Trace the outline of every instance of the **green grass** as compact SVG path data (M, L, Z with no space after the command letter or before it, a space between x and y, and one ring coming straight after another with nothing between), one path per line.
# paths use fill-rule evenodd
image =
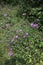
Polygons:
M27 19L24 21L24 18L21 18L16 16L18 7L7 6L3 7L0 5L0 65L13 65L11 64L16 65L43 65L43 43L42 39L43 37L42 32L41 32L37 29L31 28L31 27ZM12 47L13 52L13 56L10 58L8 56L9 48L9 44L11 48ZM18 39L16 39L12 41L12 40L15 35L18 35ZM25 38L23 38L24 33L25 34L28 33L28 36ZM21 28L23 31L21 34L19 31ZM8 16L4 16L4 14L8 14ZM8 26L5 25L8 24Z

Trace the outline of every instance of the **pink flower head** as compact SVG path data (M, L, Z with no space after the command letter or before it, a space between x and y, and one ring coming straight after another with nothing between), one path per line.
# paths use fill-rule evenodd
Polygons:
M23 38L26 38L28 35L28 33L27 33L23 35Z
M10 58L13 54L13 52L11 51L9 51L8 55Z
M26 46L26 50L27 49L30 47Z
M17 36L16 34L15 39L18 39L18 35Z
M35 23L31 23L30 26L34 28L38 28L38 24Z
M26 33L26 36L28 36L28 33Z
M20 32L21 34L22 30L21 28L19 32Z
M26 38L26 35L24 33L23 38Z

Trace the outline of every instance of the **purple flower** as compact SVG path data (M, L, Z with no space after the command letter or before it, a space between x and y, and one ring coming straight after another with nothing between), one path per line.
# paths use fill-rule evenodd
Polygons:
M28 33L26 33L26 36L28 36Z
M8 55L10 58L13 54L13 52L11 51L9 51Z
M27 49L30 47L26 46L26 50Z
M16 34L15 39L18 39L18 35L17 36Z
M23 35L23 38L26 38L28 35L28 33L27 33Z
M21 34L23 32L21 28L19 31Z
M16 39L18 39L18 35L17 35L13 37L11 41L12 42Z
M34 28L38 28L39 27L38 24L34 23L31 23L30 26Z
M24 33L23 38L26 38L26 35Z

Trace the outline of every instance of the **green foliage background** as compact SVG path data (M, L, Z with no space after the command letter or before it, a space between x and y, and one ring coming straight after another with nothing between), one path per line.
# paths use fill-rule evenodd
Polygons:
M0 12L1 10L0 15L0 38L2 42L1 41L0 48L0 65L43 65L43 1L41 0L0 0L0 4L2 5L2 9L0 8L1 9ZM8 54L7 56L8 52L8 44L11 43L11 45L10 45L13 50L14 55L9 59ZM38 28L40 29L35 29L31 28L29 23L32 23L30 22L38 23L40 27ZM29 35L30 36L26 36L28 37L24 39L22 37L22 34L18 32L15 31L19 30L22 29L23 30L23 34L27 33L28 31ZM11 41L13 36L17 34L19 37L18 39L13 41L12 43ZM6 28L5 26L7 22L10 26L11 27ZM9 16L5 17L2 15L6 13L8 13L8 15ZM26 15L24 16L21 14L26 13ZM8 6L8 7L6 6L5 8L6 3ZM32 44L30 43L32 40ZM9 7L10 5L12 7ZM29 46L28 47L28 48L25 47Z
M33 22L40 23L41 23L42 26L43 24L43 1L41 0L0 0L0 3L2 3L2 2L6 4L9 4L14 6L19 5L19 7L17 15L21 16L22 18L22 13L24 13L24 12L28 14L25 16L31 23L31 19Z

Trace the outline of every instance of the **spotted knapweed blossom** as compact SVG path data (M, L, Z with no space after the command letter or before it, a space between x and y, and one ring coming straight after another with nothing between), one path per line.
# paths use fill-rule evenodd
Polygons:
M26 50L27 49L30 47L26 46Z
M21 29L18 31L21 33L24 31Z
M12 42L17 39L18 39L18 35L16 35L12 38L11 42Z
M15 39L18 39L18 35L17 36L16 34Z
M33 28L38 28L39 27L38 24L34 23L32 23L29 25Z
M26 35L24 33L23 38L26 38Z
M26 38L28 35L28 33L25 33L23 36L23 38Z
M10 46L9 49L8 55L10 58L13 54L12 49Z
M26 36L28 36L28 33L26 33Z
M13 54L14 53L10 50L8 53L8 55L10 58Z

